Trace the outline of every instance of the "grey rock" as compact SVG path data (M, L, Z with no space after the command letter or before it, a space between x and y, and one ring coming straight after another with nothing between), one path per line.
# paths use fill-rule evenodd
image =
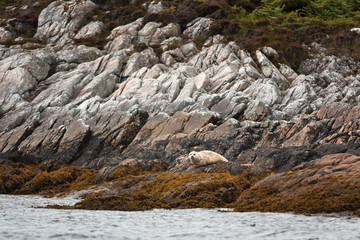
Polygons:
M219 65L222 63L230 63L234 61L236 62L233 64L240 64L240 61L232 49L222 44L215 44L208 48L204 48L201 52L196 55L189 60L189 63L200 69L204 71L214 66Z
M107 43L104 48L107 52L111 52L119 50L128 49L132 49L133 45L132 44L134 37L128 34L124 34L115 38L114 40Z
M219 44L222 43L223 39L224 41L224 36L218 34L213 36L212 36L207 39L203 45L205 47L209 47L215 44Z
M17 39L16 37L14 41L17 42L23 42L24 40L24 38L22 37L17 37Z
M171 23L167 25L159 29L158 28L152 38L151 44L159 44L165 40L171 37L179 37L181 32L180 31L180 26L177 24Z
M172 50L164 52L161 56L161 61L164 65L169 66L170 66L178 62L182 62L185 61L185 57L178 47L177 49Z
M203 72L201 73L195 77L192 79L194 80L192 80L198 90L202 90L200 89L206 90L211 83L210 80L207 75Z
M266 78L270 78L275 81L278 86L280 89L281 90L286 90L289 86L290 85L286 78L281 74L281 73L272 63L261 51L257 50L256 53L257 58L260 66L262 70L262 72Z
M161 64L155 64L152 68L148 69L148 70L144 76L144 79L156 79L164 73L165 73L169 70L168 69L165 65Z
M262 53L264 53L266 56L274 61L275 61L279 60L279 56L275 49L272 48L268 46L266 46L261 49Z
M119 26L115 28L111 31L111 33L107 38L108 40L112 40L121 35L126 34L130 35L132 37L136 37L138 33L138 32L143 26L142 22L143 20L144 19L140 18L135 21L126 25Z
M58 51L57 54L57 61L60 63L64 63L62 62L69 63L74 63L79 64L85 62L89 62L94 60L102 56L104 54L98 49L93 47L89 47L82 45L78 46L68 46L62 50Z
M310 103L316 99L317 95L310 83L310 79L303 75L302 74L291 83L291 87L287 90L280 107L284 112L291 116L296 115L300 113L305 113L310 110Z
M288 146L317 145L327 143L360 142L359 127L360 63L345 57L326 56L325 52L315 54L300 66L299 75L287 65L278 63L279 59L274 49L266 47L256 52L256 62L251 54L232 42L226 44L220 35L208 38L211 19L200 18L190 23L181 37L179 25L148 22L144 27L142 19L112 30L104 51L94 48L69 44L76 34L86 35L91 28L81 16L71 16L70 12L74 13L87 2L57 1L47 11L53 15L42 15L40 20L58 18L57 23L42 32L53 32L46 39L62 46L48 45L40 49L27 50L16 44L10 48L0 46L0 138L0 152L8 154L30 155L42 162L65 163L97 168L118 166L122 161L145 164L161 160L171 164L180 157L195 149L208 149L221 153L229 159L237 161L234 172L244 163L250 163L257 159L255 168L267 167L281 170L271 162L262 162L256 155L261 149ZM208 39L200 52L192 39ZM186 163L180 162L176 169L185 168ZM255 151L248 154L240 154L250 149ZM66 33L58 29L62 23ZM63 15L59 15L61 6Z
M249 105L244 114L244 118L248 120L255 121L261 121L270 113L269 109L263 102L254 100L250 105Z
M170 66L174 64L179 62L183 62L188 61L191 57L195 55L199 52L196 46L193 42L190 42L190 43L183 45L179 48L174 49L172 50L166 51L162 54L161 59L161 60L166 66Z
M33 55L28 53L20 53L4 59L0 61L0 87L3 91L0 91L0 105L2 106L3 112L6 112L29 97L30 97L32 91L37 87L39 83L46 78L50 69L49 65Z
M196 46L193 42L192 42L185 44L180 47L180 50L186 58L187 60L198 53L199 51Z
M204 18L198 17L200 18L197 18L188 24L186 29L184 30L183 35L184 37L192 39L195 39L199 37L203 37L209 32L210 26L212 22L213 21L208 18Z
M219 114L221 118L225 119L229 118L238 117L243 113L246 108L247 104L249 100L248 99L245 95L241 93L231 92L230 91L224 93L222 99L211 107L211 111L215 112Z
M298 76L298 74L291 68L285 64L278 64L280 65L279 70L284 77L290 82L294 81Z
M0 27L0 44L2 43L6 43L8 41L15 39L15 35L9 31L2 27Z
M80 147L83 141L87 138L90 133L90 126L86 124L84 120L80 119L77 120L72 122L66 130L59 144L58 152L62 153L66 152L66 153L68 160L73 160L73 157L77 155ZM59 161L64 161L64 155L63 155L61 160Z
M63 45L69 42L74 38L77 31L81 29L85 22L87 15L93 11L97 7L94 3L89 0L85 0L80 2L74 0L70 1L57 0L53 2L43 10L40 14L38 21L38 27L36 32L35 37L42 41L49 43L53 43Z
M238 71L237 64L233 64L225 62L220 65L213 68L213 73L212 71L213 77L212 75L210 79L211 83L210 87L212 92L223 92L229 89L235 82L238 76Z
M149 13L158 13L164 11L164 7L162 5L161 1L157 2L159 3L155 3L155 1L152 1L149 5L147 11Z
M160 23L152 22L148 22L138 33L138 37L137 41L140 43L144 43L148 45L152 40L153 35L157 32L156 31L163 25Z
M77 39L84 39L91 38L97 35L102 33L104 31L105 27L104 23L100 21L95 21L97 22L92 22L88 24L81 28L75 36L74 38Z
M196 102L191 98L189 96L188 98L182 97L181 96L179 100L176 100L168 105L164 110L164 112L165 112L171 116L181 111L187 107L187 106L192 105Z
M172 37L178 37L180 34L180 26L177 24L171 23L161 28L162 24L153 22L148 22L138 33L137 42L140 43L144 43L151 46L152 45L156 45L161 43L166 39Z
M177 48L177 47L182 45L184 41L185 40L180 37L170 37L164 40L160 43L162 50L165 51L173 49L174 47Z
M265 83L260 82L262 81L256 81L251 84L244 92L251 99L263 102L269 106L271 106L281 101L281 92L277 86L273 84Z
M262 76L255 67L251 64L244 64L244 65L240 67L239 71L239 75L240 75L245 78L249 77L250 78L255 80L261 78L263 78L263 74Z
M136 71L142 68L143 67L151 67L154 65L159 61L153 49L151 48L147 48L149 49L146 49L140 53L135 53L130 57L124 70L122 74L123 77L128 77Z

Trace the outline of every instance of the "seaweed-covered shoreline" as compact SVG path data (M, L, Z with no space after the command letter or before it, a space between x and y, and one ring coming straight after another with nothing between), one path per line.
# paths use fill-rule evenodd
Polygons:
M105 176L91 169L82 169L77 167L63 166L56 170L50 171L42 171L34 165L1 165L1 171L9 174L0 177L0 185L2 193L21 194L38 194L50 197L57 196L71 196L83 198L73 206L48 206L49 208L101 210L139 211L160 208L172 209L177 208L232 208L236 211L293 212L301 214L325 214L336 213L360 216L359 191L360 157L348 154L331 154L312 162L309 166L282 173L273 173L268 170L257 174L249 165L241 173L233 175L229 171L229 166L221 164L211 169L207 167L198 168L186 173L176 173L167 171L163 164L153 164L147 168L137 165L123 166L116 169L109 175Z

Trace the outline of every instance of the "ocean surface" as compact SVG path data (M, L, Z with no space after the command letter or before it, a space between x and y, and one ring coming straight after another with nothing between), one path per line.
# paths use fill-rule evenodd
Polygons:
M76 200L72 198L45 198L38 196L24 196L0 195L0 239L128 239L262 239L288 240L293 239L360 239L360 218L348 217L311 216L289 214L265 213L248 213L220 212L216 210L193 209L189 210L157 210L138 212L68 210L35 208L39 206L45 206L49 204L75 204Z

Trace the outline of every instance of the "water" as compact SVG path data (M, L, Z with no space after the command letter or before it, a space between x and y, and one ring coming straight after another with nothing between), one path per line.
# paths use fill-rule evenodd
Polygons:
M158 210L139 212L100 211L70 210L42 209L36 208L32 206L44 206L50 204L73 204L77 201L71 198L59 199L48 199L37 196L22 196L0 195L0 239L138 239L258 239L274 239L278 240L285 239L360 239L360 218L344 217L307 216L291 214L261 213L224 213L213 210L196 209L186 210Z

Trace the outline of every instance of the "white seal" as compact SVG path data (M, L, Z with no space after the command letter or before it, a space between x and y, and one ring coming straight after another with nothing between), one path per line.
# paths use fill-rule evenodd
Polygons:
M198 151L200 152L193 151L189 153L189 158L192 164L197 167L204 166L220 162L228 162L228 160L224 157L217 153L212 151L205 150L203 151Z

